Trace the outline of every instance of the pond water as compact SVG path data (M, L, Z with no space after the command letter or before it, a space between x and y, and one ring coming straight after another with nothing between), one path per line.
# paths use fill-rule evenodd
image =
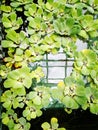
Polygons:
M77 110L72 112L72 114L67 114L63 109L59 108L60 109L49 109L45 111L43 111L43 116L32 121L32 126L31 130L42 130L40 126L41 126L42 123L46 121L49 122L50 122L51 117L55 117L58 118L59 125L60 127L64 127L68 130L98 130L98 116L90 113L89 110L85 111Z

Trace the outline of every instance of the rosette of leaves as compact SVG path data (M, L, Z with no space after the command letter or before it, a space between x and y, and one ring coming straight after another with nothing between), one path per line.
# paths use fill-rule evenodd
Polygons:
M1 75L2 79L4 79L8 76L6 75L12 70L4 65L0 65L0 77Z
M18 11L22 11L24 9L22 8L25 4L29 4L32 3L32 0L15 0L17 1L11 0L11 4L12 8Z
M32 101L28 101L27 106L23 111L23 116L29 121L32 119L34 119L42 115L42 111L41 110L40 111L41 107L40 105L35 105Z
M41 127L42 127L43 130L67 130L64 128L59 128L59 126L58 119L54 117L52 117L50 123L46 122L42 123Z
M6 40L3 40L2 43L2 47L5 48L17 48L15 47L20 48L24 50L27 49L27 48L29 44L29 42L25 32L24 31L20 31L20 33L16 33L14 30L10 30L7 34L6 36ZM18 54L20 54L19 51Z
M65 111L70 112L68 111L66 110L69 109L71 113L72 108L73 109L79 109L77 108L82 107L83 104L86 104L87 100L85 95L85 91L84 82L82 79L79 79L78 81L73 78L75 77L69 76L71 77L67 77L64 82L59 82L58 87L58 88L52 90L52 96L53 98L58 100L58 101L64 105L65 109ZM59 96L58 94L59 92Z
M25 104L25 95L26 93L25 88L17 88L19 89L13 88L15 89L12 88L11 90L7 90L2 94L1 99L2 104L4 108L8 110L12 108L16 109L16 108L20 107L18 108L23 108Z
M37 83L41 81L41 77L42 79L44 77L44 73L42 69L43 68L38 66L35 70L31 72L32 78L35 79L36 79Z
M86 91L87 105L86 103L83 107L84 110L88 108L89 108L91 113L96 114L98 114L98 88L93 87L89 86L90 87L86 87Z
M54 24L54 29L56 33L61 35L62 36L76 35L81 31L81 29L80 25L75 23L75 19L71 17L67 18L61 18L63 17L59 18L56 20L54 20L53 26Z
M26 56L27 52L24 51L28 48L29 44L28 37L27 39L26 35L24 31L19 32L21 33L17 33L13 30L11 30L7 33L6 38L6 40L2 40L2 44L1 42L3 48L8 48L8 53L9 57L5 57L4 60L4 61L8 63L6 65L10 67L12 67L14 65L16 68L21 66L23 65L22 62L25 57L24 63L25 65Z
M19 17L18 19L17 16L16 12L10 12L9 14L5 13L3 13L2 20L3 25L5 28L6 33L7 32L11 30L16 30L20 28L20 27L23 23L22 18Z
M41 41L40 45L41 44L40 46L44 52L50 53L50 52L54 54L56 54L60 48L61 44L61 38L54 34L49 35L51 36L47 36Z
M8 74L7 78L4 83L4 87L7 88L17 88L15 89L20 88L26 88L24 87L29 88L30 88L32 83L32 77L30 72L30 68L26 67L22 67L24 68L18 68L20 69L13 70L10 72Z
M29 17L33 17L40 16L40 18L43 13L43 6L40 6L38 2L38 4L34 3L31 4L28 4L24 6L25 10L24 12L25 16Z
M44 22L42 18L37 16L37 17L32 18L34 17L29 17L28 20L29 21L28 30L27 29L28 33L29 34L33 34L37 32L42 35L45 35L45 31L47 31L47 26L45 22Z
M61 41L62 39L61 43L62 41L62 46L63 50L66 54L67 56L73 58L75 55L77 47L75 43L76 41L77 40L73 41L75 40L68 38L62 38Z
M51 97L49 92L49 88L42 86L38 86L34 88L34 91L33 91L28 94L27 95L27 100L33 101L31 102L36 105L42 107L40 108L44 108L48 107L48 106L50 102L50 97Z
M76 60L74 64L75 70L86 76L87 75L91 74L90 73L90 72L97 63L97 56L95 52L89 49L85 49L83 50L77 54L76 58L75 56Z
M4 111L2 114L2 123L7 126L8 126L9 130L13 130L14 126L15 126L15 122L19 121L18 120L17 114L11 109L10 108L7 112L6 110L6 114Z
M89 34L91 38L93 37L97 37L98 35L98 31L97 33L98 27L98 20L93 18L95 17L92 15L86 14L88 15L82 15L79 19L80 22L83 29L83 30L87 31L85 32Z
M26 119L22 117L20 118L19 118L17 122L14 126L13 130L29 130L30 128L30 123L26 121Z

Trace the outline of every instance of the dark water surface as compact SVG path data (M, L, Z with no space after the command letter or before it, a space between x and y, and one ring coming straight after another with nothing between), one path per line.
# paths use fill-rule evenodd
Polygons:
M30 130L42 130L41 127L41 125L42 123L48 121L46 122L50 122L50 120L53 116L54 117L58 118L59 125L60 127L64 127L68 130L98 130L98 115L91 114L89 111L90 110L84 111L78 110L74 111L70 114L68 114L61 108L57 108L59 109L48 109L43 111L43 115L42 116L31 121L32 126ZM9 130L3 126L2 130Z

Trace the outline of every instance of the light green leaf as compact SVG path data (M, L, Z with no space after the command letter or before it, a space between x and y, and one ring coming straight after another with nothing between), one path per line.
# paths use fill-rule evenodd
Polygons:
M24 23L23 22L22 18L18 18L16 22L16 25L20 25Z
M11 6L7 6L2 4L1 6L0 4L0 10L4 11L5 12L11 12Z
M16 43L17 43L19 39L19 34L17 34L14 30L10 30L7 34L7 38L11 40ZM20 43L18 43L18 44L19 44Z
M12 79L7 79L4 83L4 87L7 88L12 88L10 87L15 88L22 88L23 86L23 84L22 83Z
M23 112L23 116L26 117L30 114L30 110L29 109L25 109Z
M6 117L2 119L3 124L7 125L9 121L9 117L7 115Z
M11 129L12 130L15 124L14 125L14 120L12 119L10 119L7 125L8 125L9 129Z
M31 77L26 77L26 79L24 79L23 84L26 88L30 88L32 83L32 81ZM29 76L29 75L28 74L28 76Z
M38 96L36 96L33 100L34 104L39 105L41 105L41 98Z
M86 39L90 38L89 37L85 30L81 30L79 33L80 36Z
M79 106L73 98L68 96L65 96L62 101L67 108L76 109L79 107Z
M19 56L23 54L23 50L21 48L17 48L16 51L16 55L20 55Z
M20 124L24 125L23 126L27 123L26 122L25 118L22 117L20 118L19 119Z
M16 109L19 105L19 103L17 99L18 98L14 99L12 103L13 103L13 108Z
M95 104L91 103L90 106L90 112L94 114L98 114L98 104Z
M11 21L6 17L8 16L3 16L2 21L5 28L9 28L12 27Z
M50 126L51 125L47 122L45 122L40 126L44 129L42 130L49 130Z
M7 101L3 103L3 107L7 109L11 109L11 105L12 106L10 99L9 102L7 99Z
M36 109L36 113L37 117L40 117L42 115L42 111L38 109Z
M31 112L30 115L32 119L35 119L36 117L36 112Z
M15 12L12 12L10 16L10 18L12 22L16 21L16 18L17 16Z
M3 48L7 48L12 47L16 48L18 46L16 45L11 41L9 40L3 40L1 43Z
M26 91L24 87L20 88L18 88L14 90L17 94L17 95L22 96L26 94Z

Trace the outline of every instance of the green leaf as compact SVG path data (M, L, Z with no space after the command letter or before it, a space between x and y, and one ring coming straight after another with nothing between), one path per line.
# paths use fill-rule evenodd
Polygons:
M80 36L86 39L90 38L89 37L85 30L81 30L79 33Z
M70 27L71 29L74 24L75 20L71 17L70 17L66 19L66 25Z
M72 35L79 34L81 30L81 27L79 25L75 25L71 28L70 33Z
M23 112L23 116L26 117L30 114L30 110L29 109L25 109Z
M98 114L98 104L95 104L91 103L90 106L90 112L94 114Z
M16 51L16 55L20 55L19 56L23 54L23 50L21 48L17 48Z
M68 96L65 96L62 101L67 108L76 109L79 107L79 106L73 98Z
M14 125L14 120L12 119L10 119L7 125L9 128L9 129L13 129L15 124Z
M16 18L17 16L15 12L12 12L10 16L10 18L12 22L16 21Z
M36 96L33 100L34 104L39 105L41 105L41 98L38 96Z
M11 40L16 43L17 43L19 39L19 34L17 34L14 30L10 30L7 34L7 38ZM18 44L19 44L20 43L18 43Z
M19 106L19 102L18 102L17 98L13 100L13 108L15 109Z
M10 87L15 88L22 88L23 86L23 84L15 80L11 79L7 79L4 83L4 87L7 88L12 88Z
M90 71L87 67L83 66L83 68L81 70L82 74L85 75L89 75Z
M8 16L3 16L2 21L5 28L11 28L12 26L11 21L6 17Z
M11 41L9 40L3 40L1 43L3 48L7 48L12 47L16 48L18 46L16 45Z
M43 129L44 130L49 130L50 128L50 124L48 122L44 122L41 126Z
M85 106L83 105L87 103L87 101L86 97L81 97L75 96L74 98L77 103L82 106Z
M2 4L1 6L0 4L0 10L4 11L5 12L11 12L11 6L6 6Z
M10 100L8 101L7 99L7 101L3 103L3 107L7 109L11 109L11 101Z
M32 119L35 119L36 117L36 112L31 112L30 115Z
M9 121L9 117L7 115L6 117L2 119L3 124L7 125Z
M36 109L36 113L37 117L40 117L42 115L42 111L38 109Z
M20 25L24 23L23 22L22 18L18 18L16 22L16 25Z
M26 88L30 88L32 83L32 81L31 77L26 77L26 79L24 79L23 84ZM29 75L28 74L28 76L29 76Z
M14 90L14 91L18 94L16 95L23 96L26 94L26 91L24 87L20 88L18 88Z
M19 119L20 124L24 125L23 126L27 123L26 122L25 118L22 117L20 118Z

